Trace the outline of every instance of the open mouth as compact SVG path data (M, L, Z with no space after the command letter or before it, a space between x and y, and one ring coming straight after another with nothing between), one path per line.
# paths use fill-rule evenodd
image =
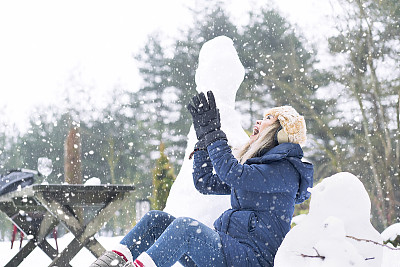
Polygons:
M257 135L259 132L259 128L256 126L254 126L253 129L253 135Z

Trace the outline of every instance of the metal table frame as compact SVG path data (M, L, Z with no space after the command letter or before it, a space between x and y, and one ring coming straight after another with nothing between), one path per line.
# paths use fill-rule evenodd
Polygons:
M37 246L41 249L52 259L52 263L48 266L70 266L69 263L78 252L85 246L95 257L99 257L105 250L103 246L94 238L95 233L108 221L121 206L126 198L130 197L134 190L134 186L126 185L32 185L21 190L8 193L0 197L0 210L4 212L15 225L28 237L29 241L5 266L8 267L19 265ZM45 237L59 224L65 226L75 237L59 255L56 250L46 241ZM76 214L78 209L83 207L95 207L96 211L93 217L88 220L80 220ZM32 215L39 214L43 217L39 227L36 227L31 223Z

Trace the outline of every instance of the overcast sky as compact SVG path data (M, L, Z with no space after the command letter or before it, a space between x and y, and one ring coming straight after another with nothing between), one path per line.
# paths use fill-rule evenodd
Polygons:
M38 105L46 106L51 103L57 103L61 97L71 73L79 73L82 82L93 86L93 100L104 104L108 94L117 84L128 90L137 90L140 86L140 80L133 56L144 44L148 35L155 31L161 32L167 39L176 35L178 31L191 23L191 14L187 7L193 7L204 2L192 0L103 1L95 0L45 1L41 0L31 1L0 1L0 109L5 110L6 118L1 118L0 122L5 120L16 123L22 130L34 107ZM292 23L296 23L313 42L324 41L327 27L331 22L328 17L334 13L329 0L300 0L255 1L225 0L229 5L229 11L238 23L246 23L246 13L252 8L257 8L262 4L277 7Z

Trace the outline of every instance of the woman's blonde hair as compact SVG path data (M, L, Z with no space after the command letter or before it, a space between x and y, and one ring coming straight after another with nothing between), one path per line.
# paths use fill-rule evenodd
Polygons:
M278 119L272 124L266 127L263 131L259 133L259 137L252 143L250 141L240 148L234 152L236 159L242 164L247 160L254 157L259 156L262 150L269 150L277 145L275 137L277 131L281 125Z

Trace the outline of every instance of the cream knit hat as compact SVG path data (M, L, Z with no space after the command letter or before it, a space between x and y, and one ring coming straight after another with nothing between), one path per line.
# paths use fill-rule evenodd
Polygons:
M305 121L303 116L299 115L297 111L293 107L289 106L280 106L282 107L277 107L269 109L265 114L265 116L270 115L277 117L283 129L278 132L277 137L279 143L286 142L296 143L297 144L304 145L307 139L306 134L306 126Z

